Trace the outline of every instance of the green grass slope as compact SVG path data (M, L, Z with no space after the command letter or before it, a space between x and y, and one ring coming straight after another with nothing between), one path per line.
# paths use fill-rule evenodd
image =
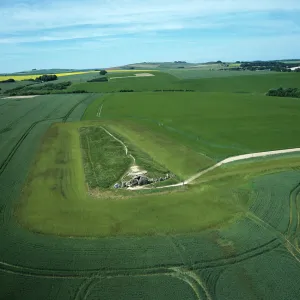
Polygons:
M268 71L262 71L258 72L248 71L235 71L225 70L227 71L222 70L218 70L220 67L215 70L211 70L202 68L188 69L171 69L166 72L180 79L189 79L210 78L214 78L216 77L221 78L235 76L243 76L247 75L250 76L267 75L265 74L271 75L273 74ZM212 69L215 67L211 66Z
M121 90L132 89L136 91L151 91L157 89L173 88L176 84L178 80L177 78L169 74L161 72L155 72L151 71L155 76L150 77L122 78L116 79L112 79L107 82L84 83L76 84L70 87L70 91L79 90L85 90L91 92L117 92ZM135 73L127 72L122 74L121 77L131 76ZM109 77L117 77L121 74L116 73L112 73Z
M253 75L245 76L217 77L215 78L206 78L190 80L182 80L178 83L178 87L189 89L195 89L202 92L217 92L240 93L266 93L270 89L277 87L300 87L300 77L299 73L273 73L257 75Z
M103 188L108 188L121 178L124 173L128 170L131 163L131 158L126 155L124 147L121 143L112 138L109 134L105 132L103 128L97 127L83 127L79 128L80 136L80 143L82 151L83 161L85 170L86 180L90 188L94 188L98 187ZM65 159L63 155L61 159Z
M268 97L262 95L217 93L181 93L163 92L161 93L133 93L115 94L105 97L105 102L94 103L86 112L84 118L98 120L97 113L102 104L101 113L101 118L118 120L124 125L124 132L129 128L143 139L144 133L152 132L153 136L157 136L158 143L164 143L163 138L159 139L159 134L166 135L174 140L173 145L179 144L217 160L239 154L299 147L300 143L296 137L300 134L298 123L300 116L300 101L296 99ZM189 156L182 153L182 159ZM158 148L155 155L159 155ZM147 143L146 138L143 143Z
M156 76L152 77L126 78L113 79L108 82L88 83L78 83L71 86L69 91L80 90L86 90L90 92L117 92L123 89L129 89L138 92L144 91L165 90L187 90L185 89L206 92L218 92L241 93L266 93L269 89L281 87L300 87L300 77L299 73L276 73L270 72L266 74L262 72L252 72L216 71L179 70L169 73L150 71ZM132 72L127 72L128 76ZM198 76L202 78L194 78ZM241 76L242 73L246 76ZM126 73L120 76L126 75Z
M226 200L226 191L223 197L217 196L224 193L222 189L216 189L216 202L211 202L209 193L203 194L199 202L195 196L195 189L188 190L184 193L175 193L171 191L161 194L150 194L145 197L144 193L138 192L121 191L115 192L109 190L100 192L98 200L92 199L96 192L92 192L92 196L88 195L85 183L78 131L81 125L80 123L69 124L52 126L43 140L40 151L33 166L24 189L22 199L16 213L20 222L26 227L36 232L49 233L65 236L99 236L122 235L150 235L162 233L196 231L207 227L216 226L222 222L230 220L240 213L240 209L232 201ZM206 212L199 220L199 210ZM102 165L108 162L95 160Z

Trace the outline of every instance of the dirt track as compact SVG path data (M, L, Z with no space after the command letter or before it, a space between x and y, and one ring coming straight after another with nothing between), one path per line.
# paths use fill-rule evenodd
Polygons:
M285 154L289 153L300 152L300 148L294 148L292 149L278 150L265 152L253 153L241 155L230 157L221 161L214 165L192 176L183 182L176 184L157 187L158 189L170 187L176 187L186 185L191 183L198 178L207 173L223 165L236 161L245 160L253 158L264 157L281 154ZM153 188L143 187L135 187L131 188L127 188L131 190L146 189L151 189Z
M13 96L2 98L5 99L25 99L37 97L39 95L30 95L28 96Z

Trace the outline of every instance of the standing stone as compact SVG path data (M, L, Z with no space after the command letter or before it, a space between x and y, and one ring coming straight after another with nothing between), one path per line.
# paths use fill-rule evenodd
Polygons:
M149 183L149 181L147 177L143 177L141 176L138 182L139 187L140 186L145 185Z

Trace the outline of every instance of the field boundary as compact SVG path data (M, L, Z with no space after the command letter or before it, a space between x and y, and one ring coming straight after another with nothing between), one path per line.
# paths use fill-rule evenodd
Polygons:
M26 130L19 139L12 149L8 155L1 164L0 167L0 175L2 174L22 143L33 129L34 127L43 122L52 121L60 121L64 123L66 123L68 119L72 113L79 105L83 103L87 100L91 98L90 97L89 95L88 97L80 101L73 106L67 113L67 114L59 118L49 119L48 118L51 114L52 113L60 107L57 107L48 114L44 119L33 122ZM33 108L36 109L37 107Z

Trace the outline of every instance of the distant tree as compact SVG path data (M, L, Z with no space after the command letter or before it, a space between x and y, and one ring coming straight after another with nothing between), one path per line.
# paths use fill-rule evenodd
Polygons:
M240 61L236 61L237 65L238 64L242 63Z
M215 63L222 64L222 61L219 60Z
M287 97L300 98L300 89L296 88L285 88L285 89L281 87L277 89L272 89L268 91L267 96Z
M40 95L54 93L61 93L61 90L65 90L73 83L69 81L67 82L51 83L47 83L43 85L37 84L33 84L25 86L20 86L13 89L9 89L3 93L10 96L23 95L33 95L37 94Z
M106 75L107 73L107 71L105 70L101 70L100 73L100 75Z
M37 81L42 81L44 82L57 80L57 76L55 75L49 75L45 74L45 75L40 76L35 79Z
M74 90L76 91L71 91L67 93L89 93L85 90Z
M100 78L96 78L86 81L89 82L107 82L108 81L107 77L98 77Z
M277 61L256 61L252 62L242 62L241 65L242 68L248 70L252 71L261 70L265 70L279 72L288 72L288 65L287 65L284 63Z
M13 79L8 79L6 80L0 81L0 83L11 83L16 81Z

